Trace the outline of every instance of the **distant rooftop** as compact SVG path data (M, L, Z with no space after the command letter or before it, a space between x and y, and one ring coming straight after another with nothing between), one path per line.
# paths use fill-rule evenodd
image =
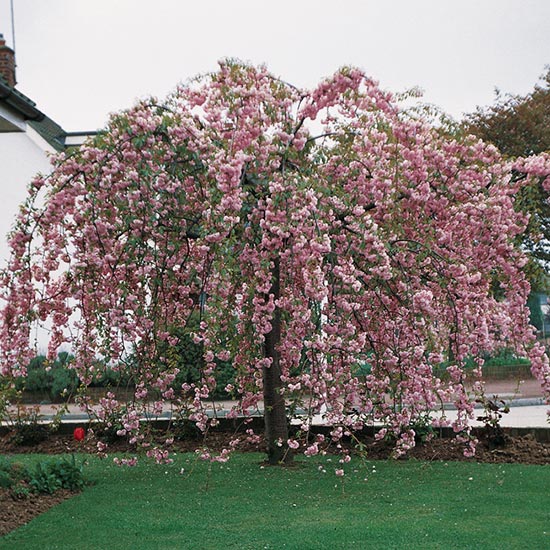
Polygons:
M74 132L68 133L58 124L38 109L35 102L8 84L6 80L0 75L0 103L14 111L20 116L44 139L57 151L61 151L70 146L74 146L82 144L86 137L96 134L98 132ZM0 132L11 131L15 129L8 127L3 127L0 123Z
M7 46L3 35L0 32L0 107L4 108L4 118L0 108L0 132L23 132L25 127L16 121L22 120L35 130L49 145L57 151L62 151L67 147L81 145L85 138L97 132L66 133L61 126L47 116L37 108L36 103L16 89L15 52ZM17 115L14 119L12 115Z

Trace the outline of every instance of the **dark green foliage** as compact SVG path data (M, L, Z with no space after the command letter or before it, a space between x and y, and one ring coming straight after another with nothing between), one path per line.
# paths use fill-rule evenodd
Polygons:
M9 473L2 470L0 470L0 488L9 488L13 485L13 481Z
M492 355L488 354L484 354L483 358L485 361L482 370L483 377L488 378L492 377L505 378L518 376L519 372L525 373L530 366L530 361L525 358L516 356L514 353L507 349L503 349ZM451 362L445 362L433 367L433 371L434 375L444 380L448 378L447 368ZM465 359L464 370L466 375L471 374L477 365L472 356Z
M527 303L530 313L530 324L534 326L538 331L542 330L544 322L544 318L539 299L538 294L531 292L528 299Z
M504 446L506 443L506 436L500 424L503 415L509 413L510 409L504 400L495 398L490 399L482 395L475 401L483 406L483 414L478 416L476 419L484 424L484 430L488 443L491 448Z
M485 141L493 143L504 155L512 157L526 156L550 151L550 69L548 69L532 92L524 96L508 94L503 94L497 91L495 104L484 108L478 107L475 113L467 115L465 123L466 130L481 138Z
M485 362L484 366L488 367L493 366L505 366L526 365L530 365L530 361L526 358L516 356L513 352L507 349L503 349L497 354L493 355L489 355L485 358Z
M191 335L192 331L198 328L199 320L199 316L195 315L188 323L185 331L176 329L174 332L178 337L178 344L169 350L163 350L170 358L172 362L171 366L179 368L179 373L171 386L173 387L176 392L180 392L182 384L200 383L202 371L204 367L203 347L201 343L195 343ZM211 392L212 397L217 398L226 398L230 397L225 390L227 384L235 384L235 372L231 361L222 361L215 359L217 366L214 375L216 382L216 386L215 390Z
M200 381L201 372L204 366L203 349L202 344L195 343L188 331L176 330L178 338L178 344L171 349L171 357L177 367L180 371L172 385L176 391L181 388L182 383L191 383ZM189 329L193 330L198 327L198 321L194 324L192 320L189 323Z
M434 429L432 424L432 420L428 412L413 419L410 427L414 430L415 434L415 443L419 445L424 443L435 437L436 433Z
M235 372L233 367L231 361L221 361L216 359L217 366L215 374L216 384L216 388L211 394L213 398L222 399L227 399L232 397L225 389L228 384L235 385Z
M71 357L67 352L59 352L57 359L53 362L49 362L45 356L41 355L34 358L27 367L27 377L16 380L16 386L18 390L23 390L40 394L44 400L54 401L58 401L68 394L74 394L79 384L78 378L75 372L69 368Z
M108 367L106 368L101 368L92 381L91 386L95 387L114 388L122 386L128 386L129 382L127 377L120 371Z
M26 407L18 407L16 415L11 424L11 439L16 445L25 446L30 446L35 445L43 441L48 437L50 430L48 425L41 423L41 416L38 407L24 408Z
M26 482L29 478L28 468L20 463L14 463L3 457L0 457L0 488L8 489L15 498L21 498L27 496L30 492Z
M29 497L31 493L30 489L26 485L22 484L16 484L11 488L11 492L14 498L19 499L25 499Z
M23 498L32 493L52 494L61 489L67 489L71 491L79 491L84 487L83 464L78 462L74 456L64 457L38 462L32 466L27 466L17 462L12 462L4 457L0 457L0 488L9 489L15 498Z
M0 488L11 488L15 481L12 470L12 465L5 457L0 457Z
M170 432L176 440L198 440L201 436L204 437L203 432L197 427L196 423L184 417L180 417L175 419L172 423L170 428Z
M550 205L548 192L544 187L543 178L539 178L530 185L522 186L516 196L515 207L517 211L529 214L527 227L520 237L522 246L529 254L529 262L525 268L530 280L532 288L538 290L545 290L550 289L550 283L546 267L550 259L550 254L547 243L550 237Z
M463 123L463 130L495 145L504 156L512 158L534 155L550 151L550 67L531 92L524 96L498 93L494 105L482 108L478 107L476 112L467 115ZM525 268L533 288L548 289L550 285L545 267L550 259L550 253L547 246L550 236L550 204L548 200L548 194L543 185L544 177L530 184L522 186L516 196L515 209L530 215L526 231L521 235L521 244L529 254L531 260ZM523 179L524 175L520 173L514 173L514 178Z
M37 493L52 494L56 491L61 488L61 483L55 475L51 472L46 463L38 463L32 472L29 484L33 491Z
M83 469L82 464L78 464L73 454L71 459L65 457L37 463L34 469L30 471L29 485L34 492L51 494L60 489L67 489L73 491L81 490L84 486Z
M15 388L38 395L41 401L59 402L76 393L79 386L79 381L75 371L70 368L72 357L66 352L61 352L53 363L48 361L44 355L35 357L27 367L27 377L18 379ZM190 384L200 382L204 361L202 344L195 343L188 330L184 331L176 331L180 342L175 346L160 351L169 357L173 367L177 367L180 371L172 385L176 393L180 393L182 384L186 383ZM98 365L95 376L91 383L91 387L112 388L129 387L129 378L124 368L120 370L111 368L104 365ZM215 375L217 386L211 395L216 398L225 398L229 397L225 389L228 383L234 384L234 370L231 361L222 362L216 359L218 366ZM125 368L132 370L133 365L132 356L126 362ZM198 316L196 322L190 321L188 329L192 330L198 323ZM116 437L114 431L106 437Z
M57 358L52 364L45 356L41 355L34 358L27 367L27 377L16 380L16 390L24 390L39 396L41 400L56 402L62 401L75 394L80 384L77 374L70 366L73 357L66 352L60 352ZM97 374L91 383L91 387L101 387L110 388L128 385L128 379L119 371L98 364Z

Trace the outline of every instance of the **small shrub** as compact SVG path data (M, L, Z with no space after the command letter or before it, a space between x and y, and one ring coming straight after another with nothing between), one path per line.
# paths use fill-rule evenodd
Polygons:
M11 422L11 439L16 445L25 446L30 446L35 445L47 439L50 432L48 426L40 422L42 417L38 407L28 407L18 406L16 416Z
M16 499L25 499L29 497L31 493L31 492L28 486L24 484L20 483L15 485L11 488L11 492L12 496Z
M13 486L14 481L12 477L9 472L2 470L0 470L0 488L9 488Z
M82 489L85 484L83 474L83 464L77 462L73 454L72 458L63 457L52 460L39 462L33 467L29 468L19 463L14 463L0 456L0 487L9 490L14 498L24 498L33 493L53 494L60 489L67 489L74 492Z
M410 428L414 430L415 434L415 442L417 445L425 443L433 439L436 434L433 427L431 418L429 413L427 413L418 416L411 420Z
M50 472L58 479L62 488L72 491L80 490L84 487L83 464L77 462L74 454L71 459L65 458L58 459L50 462L49 465Z
M82 489L85 484L83 474L83 465L78 463L73 455L71 459L65 457L43 462L39 462L30 473L29 486L34 492L51 494L60 489L67 489L71 491L77 491Z
M500 424L503 415L509 413L510 409L503 399L498 399L495 395L492 400L483 395L479 396L475 401L483 406L483 414L476 418L477 421L483 422L485 435L490 448L505 446L507 441L506 436Z
M27 484L28 474L28 469L19 463L12 463L8 460L0 457L0 487L4 489L8 489L12 497L18 499L25 498L31 493Z
M113 411L106 415L103 419L99 420L93 424L93 434L100 440L107 443L111 443L115 441L120 440L121 436L116 433L124 428L122 417L125 411L123 408L121 411Z
M194 440L198 439L204 435L202 431L197 427L196 423L186 418L182 417L177 417L173 422L171 426L170 433L175 439L179 441L186 440Z
M0 472L7 471L9 472L10 471L12 466L11 462L4 457L0 456Z
M39 493L52 494L56 491L61 488L61 482L50 470L47 464L39 462L31 473L29 484L33 492Z

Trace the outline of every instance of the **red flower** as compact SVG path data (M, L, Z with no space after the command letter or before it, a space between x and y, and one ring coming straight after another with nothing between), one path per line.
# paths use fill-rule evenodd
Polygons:
M76 427L78 428L75 428L73 433L74 439L78 441L82 441L85 437L85 432L84 428L80 427Z

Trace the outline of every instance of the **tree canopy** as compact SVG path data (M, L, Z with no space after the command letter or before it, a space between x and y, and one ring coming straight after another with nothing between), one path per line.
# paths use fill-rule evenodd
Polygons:
M484 353L504 346L528 357L547 395L550 388L550 370L543 348L536 343L526 304L530 287L522 271L526 258L516 245L527 219L513 210L514 196L525 183L550 173L546 158L516 161L526 178L513 177L513 165L503 160L495 147L476 139L447 137L422 118L399 108L393 97L358 69L344 68L312 90L299 90L271 75L267 70L227 61L217 71L181 87L163 102L151 99L113 117L106 129L79 150L56 157L52 174L35 178L10 239L13 255L3 277L2 374L5 378L25 376L25 367L35 353L29 344L34 324L45 324L50 332L49 354L54 357L62 343L71 347L73 367L82 383L82 407L93 407L84 390L99 368L120 369L133 384L134 400L121 402L112 394L101 401L98 416L120 418L119 435L149 446L141 419L144 413L159 414L165 406L206 430L218 421L207 413L206 402L216 385L220 363L232 362L236 380L226 388L236 400L229 416L249 415L259 408L265 416L267 449L271 462L285 461L299 447L309 456L321 451L326 441L309 433L313 416L320 414L333 426L330 440L335 446L344 435L377 421L395 438L397 455L414 445L415 426L448 401L459 409L453 428L472 450L468 424L473 415L473 398L466 387L464 364L472 356L481 367ZM178 344L188 336L202 347L201 380L176 386ZM167 449L156 445L147 451L159 461L168 459ZM296 415L300 432L289 436L288 421Z
M525 95L504 94L497 92L495 103L487 107L480 107L473 113L467 115L463 123L464 129L487 142L495 145L503 155L509 158L516 158L537 155L548 155L550 151L550 67L531 92ZM532 284L539 288L548 290L549 286L547 267L550 260L550 206L548 186L544 184L545 178L543 173L542 177L531 179L529 185L522 185L518 192L515 204L515 209L529 215L528 227L521 237L522 244L529 253L532 261L528 267L528 271ZM514 176L522 179L526 175L519 168Z
M507 94L497 91L495 103L487 107L478 107L476 111L466 116L465 121L465 128L488 143L492 143L505 155L509 157L521 157L540 154L550 151L550 66L531 92L525 95Z

